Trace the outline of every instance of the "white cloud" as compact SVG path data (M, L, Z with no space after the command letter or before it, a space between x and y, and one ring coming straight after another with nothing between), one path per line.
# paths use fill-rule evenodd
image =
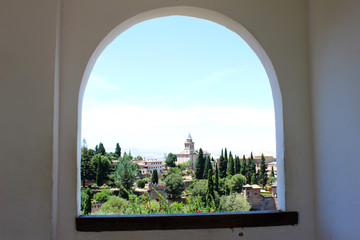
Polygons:
M206 150L219 152L222 147L227 147L232 150L247 152L252 150L256 152L269 152L273 153L275 148L275 132L274 111L266 110L247 109L238 107L220 106L201 106L197 105L184 109L175 109L164 107L147 107L121 103L117 102L110 105L104 103L84 102L82 122L83 137L87 140L89 147L92 147L100 141L112 149L118 141L123 147L130 148L157 149L166 152L176 152L183 149L183 143L189 130L192 135L197 147L202 147Z

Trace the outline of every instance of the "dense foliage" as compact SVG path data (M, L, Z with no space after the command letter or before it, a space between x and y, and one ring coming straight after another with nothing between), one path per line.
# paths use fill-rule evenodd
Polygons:
M251 207L249 203L246 201L246 197L241 194L237 193L235 193L230 195L221 197L221 211L226 212L232 212L237 211L235 212L242 211L249 211Z
M180 198L182 192L184 191L185 187L184 181L182 177L180 175L176 174L169 174L171 175L167 176L165 180L167 193L169 199L175 199Z
M199 151L198 156L196 163L195 170L195 177L198 179L202 179L204 178L204 174L205 160L203 153L203 151L200 147Z
M81 178L83 186L91 184L93 188L81 188L81 210L83 214L91 214L91 202L105 202L97 214L141 214L164 213L183 213L248 211L251 207L241 193L244 184L260 184L266 189L271 189L270 185L276 181L273 167L268 177L266 162L263 154L257 170L252 151L249 158L233 156L231 150L228 154L227 148L221 151L220 159L215 160L205 155L200 147L194 173L192 161L176 165L177 159L175 154L169 153L166 158L167 171L161 173L160 180L156 169L146 178L139 174L139 166L133 159L130 153L121 155L121 149L119 143L116 144L115 152L106 152L104 145L100 142L94 150L88 148L84 140L81 150ZM139 196L134 195L135 186L144 188L146 182L158 184L159 181L166 185L167 200L155 190L159 200L151 200L147 194ZM194 183L185 191L184 179L193 179ZM142 156L137 156L134 160L142 160ZM116 189L110 189L105 183L111 186ZM174 202L169 204L167 198Z
M177 155L172 153L169 153L166 158L165 162L167 167L176 167L177 157Z
M156 184L158 184L158 176L157 169L154 169L153 173L152 171L151 183Z

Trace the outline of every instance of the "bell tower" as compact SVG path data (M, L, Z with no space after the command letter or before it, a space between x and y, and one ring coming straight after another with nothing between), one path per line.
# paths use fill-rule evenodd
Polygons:
M191 138L190 132L184 144L185 146L185 153L188 154L194 154L194 142L192 140L192 136Z

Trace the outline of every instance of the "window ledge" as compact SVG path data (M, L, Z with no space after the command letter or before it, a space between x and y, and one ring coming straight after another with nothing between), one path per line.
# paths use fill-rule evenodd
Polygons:
M93 232L110 231L126 231L149 230L165 230L188 229L200 229L223 228L254 227L280 226L287 225L298 225L298 212L267 211L257 211L255 212L242 212L220 213L181 214L171 214L133 215L83 215L76 218L76 227L77 231Z

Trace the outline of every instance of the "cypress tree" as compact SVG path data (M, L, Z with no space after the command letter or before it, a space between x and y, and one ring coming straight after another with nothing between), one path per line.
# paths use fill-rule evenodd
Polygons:
M82 186L85 187L85 181L88 180L93 180L95 175L95 170L93 165L91 162L94 152L93 150L89 150L86 145L83 145L81 149L81 174Z
M209 202L213 199L215 200L214 186L213 179L213 174L211 170L209 168L207 176L208 182L208 183L207 195Z
M215 164L215 168L216 166L215 171L215 190L218 191L219 191L219 171L218 166L219 165Z
M248 160L247 169L247 180L249 184L251 183L251 179L254 173L256 173L256 167L253 157L250 157ZM250 155L252 156L252 154Z
M262 153L261 158L260 168L259 177L259 183L263 186L265 186L267 182L268 178L267 173L267 168L264 155Z
M242 174L244 176L248 175L247 174L247 167L245 155L243 155L243 158L241 164L240 174Z
M233 176L234 174L234 160L231 152L230 150L229 157L227 167L227 175Z
M92 209L91 200L91 192L90 188L87 188L86 191L85 204L84 209L84 213L85 215L90 214Z
M106 153L106 151L104 147L103 143L100 142L99 145L98 149L98 153L99 153L104 156Z
M156 184L158 184L158 176L157 169L154 169L153 173L152 171L151 183Z
M270 177L273 177L274 179L275 176L273 167L272 165Z
M212 172L212 167L211 165L210 158L208 155L205 160L204 174L203 179L207 179L208 171L211 170Z
M131 189L132 183L130 179L130 173L128 168L126 167L122 173L120 177L121 185L127 190Z
M117 158L121 157L121 148L119 144L120 143L116 143L115 154L117 157Z
M226 172L227 170L228 159L227 148L225 148L224 155L225 160L224 163L225 166L224 167ZM225 175L226 177L226 174Z
M195 175L197 179L203 179L204 175L204 170L205 160L204 158L202 149L200 147L199 152L199 154L197 159L195 171Z
M241 167L240 163L240 159L239 156L236 155L235 158L235 174L240 174Z
M222 150L219 161L219 177L221 178L225 178L226 176L226 163L225 159L223 155L223 150Z
M258 184L257 174L255 173L253 173L251 179L251 184Z
M97 163L96 180L96 185L97 183L98 187L101 187L103 183L104 177L104 173L102 160L100 155L97 155Z

